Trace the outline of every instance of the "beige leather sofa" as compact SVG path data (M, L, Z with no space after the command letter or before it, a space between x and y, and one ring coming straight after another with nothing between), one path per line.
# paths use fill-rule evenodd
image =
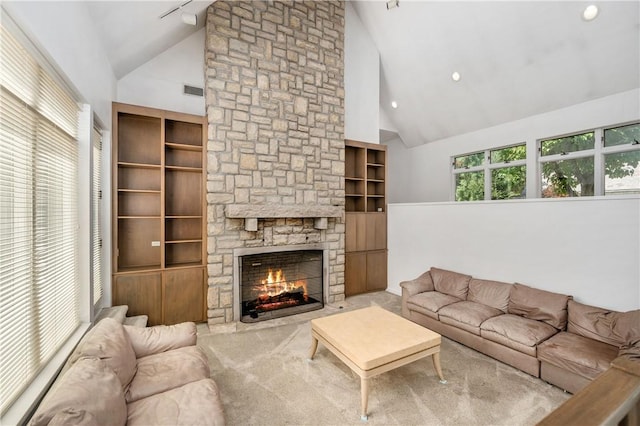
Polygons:
M97 425L224 425L224 416L217 386L211 378L207 358L196 345L196 327L194 323L184 323L171 326L140 327L125 325L112 318L105 318L97 323L85 336L69 359L68 364L47 394L30 421L31 425L60 425L64 424Z
M580 389L605 370L616 357L624 355L640 362L640 310L622 313L584 305L573 301L571 296L540 290L528 286L474 278L461 273L432 267L416 279L402 282L402 310L403 316L445 336L573 393Z

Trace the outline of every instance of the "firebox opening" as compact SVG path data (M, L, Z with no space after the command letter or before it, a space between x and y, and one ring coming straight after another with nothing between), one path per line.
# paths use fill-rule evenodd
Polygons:
M323 250L299 250L297 251L277 252L240 256L241 321L247 323L261 321L310 311L323 308Z

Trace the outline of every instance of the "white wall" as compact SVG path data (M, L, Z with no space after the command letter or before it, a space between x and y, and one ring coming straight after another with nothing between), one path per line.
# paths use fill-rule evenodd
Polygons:
M566 108L481 130L445 139L407 150L407 153L399 154L400 146L390 155L402 155L405 161L401 163L391 158L390 175L398 173L396 166L410 169L411 181L397 185L401 193L393 194L395 199L405 202L446 201L452 200L452 179L450 167L451 157L480 150L526 142L528 163L527 172L527 194L538 194L538 181L536 163L537 140L541 139L640 119L640 88ZM399 172L406 175L406 171Z
M205 98L183 94L183 84L199 87L204 87L205 28L203 28L165 51L120 79L117 84L117 98L119 102L199 115L205 115Z
M548 200L525 200L502 202L393 204L388 206L388 266L389 292L401 294L399 283L416 277L433 266L465 273L480 278L521 283L545 290L572 295L577 302L623 311L640 308L640 196L630 197Z
M379 77L380 60L378 51L369 34L363 25L350 2L346 2L345 27L344 79L345 93L345 138L355 140L373 143L379 143Z

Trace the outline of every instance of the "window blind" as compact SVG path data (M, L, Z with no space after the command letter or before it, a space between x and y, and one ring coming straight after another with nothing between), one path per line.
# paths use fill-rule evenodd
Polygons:
M99 301L103 293L103 289L101 263L102 249L101 220L100 214L102 193L101 180L102 167L101 163L102 149L102 136L99 130L94 127L92 134L92 205L91 213L92 217L92 260L93 302L94 306Z
M78 160L77 125L79 109L77 103L44 69L4 26L0 26L0 55L2 62L0 69L0 360L0 412L4 413L13 401L79 325L79 290L77 266L78 243L77 232L77 178Z

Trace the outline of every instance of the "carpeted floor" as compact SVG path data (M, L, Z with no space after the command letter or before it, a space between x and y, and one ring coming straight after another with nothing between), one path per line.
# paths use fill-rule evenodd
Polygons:
M208 356L213 377L220 389L228 425L365 425L360 419L360 378L321 344L313 361L307 359L311 340L309 319L372 305L378 305L400 314L400 297L386 292L351 297L339 305L326 306L323 310L254 324L235 324L209 328L203 324L198 327L198 344ZM440 384L430 357L370 379L369 425L533 425L571 396L561 390L529 375L443 337L441 349L441 364L447 384Z

